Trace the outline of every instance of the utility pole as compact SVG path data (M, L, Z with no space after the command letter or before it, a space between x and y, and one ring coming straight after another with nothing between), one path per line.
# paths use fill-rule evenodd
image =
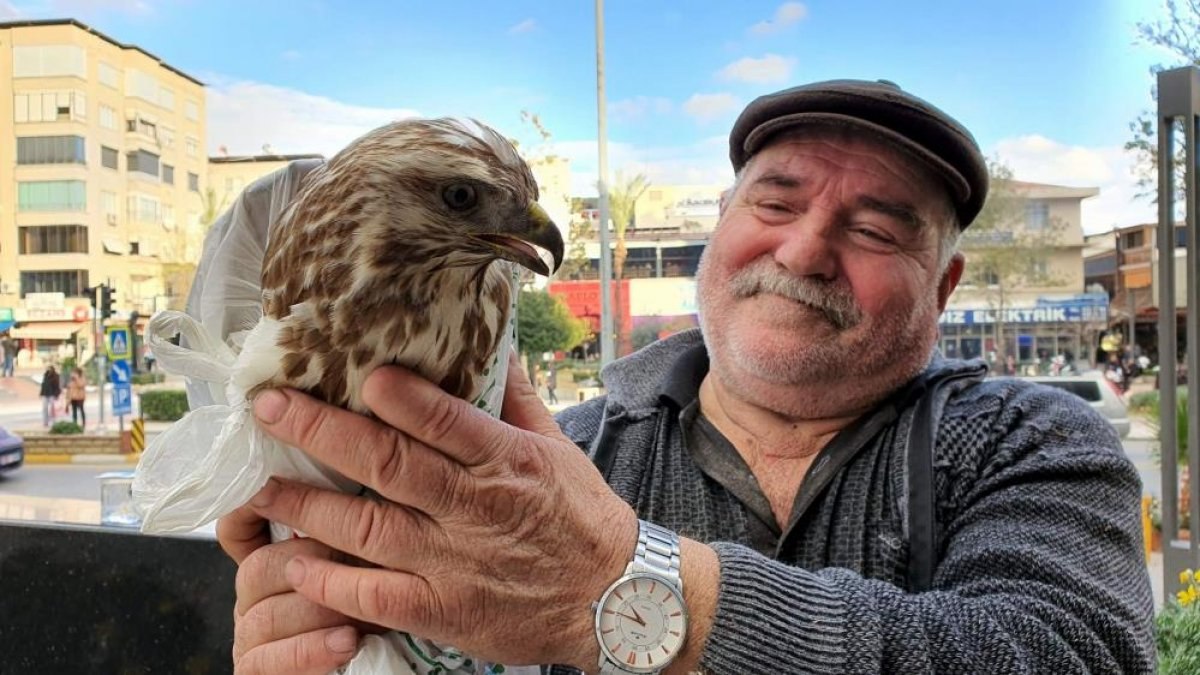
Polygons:
M599 199L600 286L601 300L601 367L612 361L615 355L613 339L614 328L612 300L612 252L610 248L609 229L610 222L608 184L604 50L603 0L595 0L596 22L596 45L599 175L598 183Z

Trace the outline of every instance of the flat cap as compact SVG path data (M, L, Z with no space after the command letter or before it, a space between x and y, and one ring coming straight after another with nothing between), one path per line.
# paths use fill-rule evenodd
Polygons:
M890 81L833 80L803 85L760 97L750 103L735 122L730 135L730 159L736 172L777 133L785 129L808 124L858 126L892 141L927 165L945 181L957 213L960 228L965 229L981 211L988 191L988 172L986 162L973 136L957 121L933 105L905 91Z

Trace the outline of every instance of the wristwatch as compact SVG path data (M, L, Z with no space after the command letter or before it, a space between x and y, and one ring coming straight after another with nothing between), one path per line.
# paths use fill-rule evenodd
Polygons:
M659 673L681 652L686 636L688 614L682 591L682 580L680 576L680 542L677 533L639 519L639 535L636 549L622 576L611 584L595 605L595 629L601 652L599 664L601 675L650 674Z

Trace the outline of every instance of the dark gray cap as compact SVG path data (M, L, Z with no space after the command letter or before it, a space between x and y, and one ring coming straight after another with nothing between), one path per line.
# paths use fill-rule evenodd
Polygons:
M810 124L857 126L878 134L895 143L926 164L945 181L957 213L960 228L965 229L975 218L983 206L988 191L988 172L985 160L973 136L957 121L931 104L902 90L894 83L886 81L834 80L803 85L760 97L749 104L736 121L730 135L730 157L735 171L740 171L752 155L765 146L770 138L784 129Z

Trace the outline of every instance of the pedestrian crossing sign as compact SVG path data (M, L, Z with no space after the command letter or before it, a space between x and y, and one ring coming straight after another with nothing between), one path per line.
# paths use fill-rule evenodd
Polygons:
M130 331L128 327L119 327L113 326L106 328L106 341L108 357L114 360L129 360L131 356Z

